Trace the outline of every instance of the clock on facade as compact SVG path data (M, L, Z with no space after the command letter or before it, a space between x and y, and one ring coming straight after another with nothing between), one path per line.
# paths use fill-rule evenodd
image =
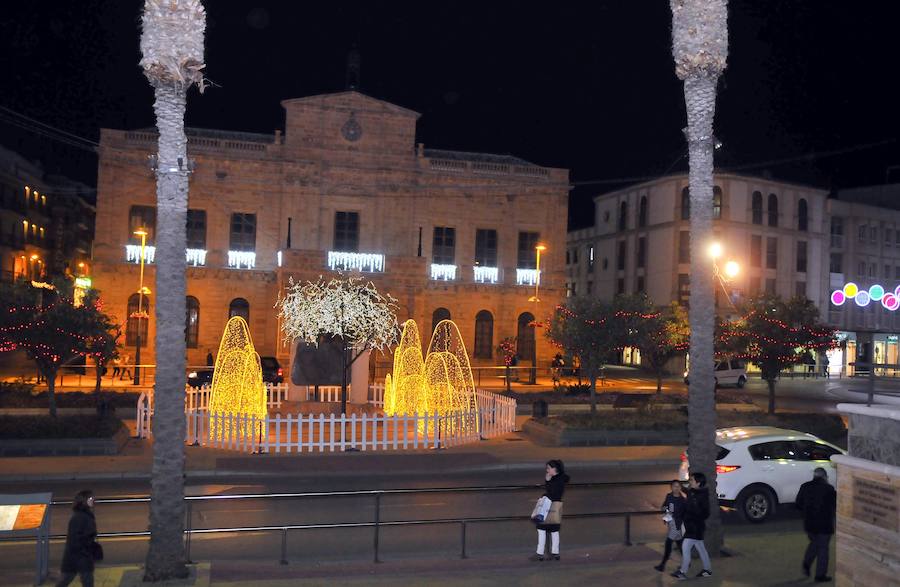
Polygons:
M341 129L342 136L349 141L356 141L360 139L362 135L362 128L358 121L355 118L355 114L351 113L347 121L343 125Z

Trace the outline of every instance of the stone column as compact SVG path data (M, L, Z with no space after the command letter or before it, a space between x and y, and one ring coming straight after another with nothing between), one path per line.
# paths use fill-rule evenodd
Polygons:
M849 455L835 455L832 459L837 465L837 485L838 505L836 535L836 584L840 586L857 586L894 585L900 572L900 408L884 406L865 406L857 404L839 404L838 410L849 416Z
M368 403L369 378L369 360L371 351L367 350L360 355L352 365L351 370L351 386L348 401L353 404L364 404ZM358 351L354 350L353 352L354 356Z

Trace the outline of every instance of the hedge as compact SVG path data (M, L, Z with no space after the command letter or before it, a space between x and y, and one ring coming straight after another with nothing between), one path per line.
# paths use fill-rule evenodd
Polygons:
M109 407L132 409L136 408L139 393L133 392L123 392L101 391L99 397L92 391L62 392L56 391L55 396L57 407L74 408L92 408L97 406L98 400L106 402ZM0 383L0 408L48 408L48 399L46 391L36 391L34 385L18 383Z
M122 428L123 424L121 420L113 416L99 418L95 415L85 415L63 416L55 418L48 416L32 416L0 416L0 439L50 439L73 438L109 438L113 436Z

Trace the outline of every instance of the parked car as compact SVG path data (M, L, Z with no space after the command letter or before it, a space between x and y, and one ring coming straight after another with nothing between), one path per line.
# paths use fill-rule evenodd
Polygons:
M765 426L722 428L716 431L718 452L716 456L717 492L720 504L737 510L748 521L758 523L767 520L780 505L794 503L800 487L803 483L812 479L814 468L823 467L829 472L828 481L834 486L836 479L835 468L830 459L834 454L846 454L843 450L808 433ZM679 479L687 481L689 472L688 454L684 452L679 471Z
M739 388L743 388L747 381L746 366L742 360L730 359L717 362L714 369L715 379L715 384L717 387L723 385L734 385ZM684 383L689 386L689 371L684 371Z
M262 371L263 382L275 384L280 384L284 382L283 371L276 357L261 357L260 360Z
M262 378L264 383L280 384L284 382L283 371L276 357L261 357L260 362L262 373ZM205 385L210 385L213 378L214 369L211 367L190 372L187 377L187 383L192 387L199 388Z
M213 377L213 367L189 372L187 376L187 384L196 389L201 387L204 385L210 385Z

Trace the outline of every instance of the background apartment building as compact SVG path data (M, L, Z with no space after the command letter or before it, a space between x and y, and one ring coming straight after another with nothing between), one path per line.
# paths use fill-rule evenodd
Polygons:
M521 358L529 359L536 344L538 361L548 362L554 351L532 323L563 296L568 170L540 167L514 157L427 149L414 141L419 113L351 91L283 101L286 114L285 131L269 135L190 129L188 152L194 170L191 177L186 257L188 261L186 334L189 364L202 364L208 350L216 351L226 320L236 314L247 318L259 354L278 356L286 367L289 349L282 341L274 303L290 280L314 280L338 270L357 271L399 300L399 319L415 318L426 339L433 324L443 318L455 319L475 364L498 364L495 348L504 337L517 337ZM103 129L101 137L94 278L109 311L127 323L126 352L135 347L138 327L144 331L142 362L153 362L152 293L150 323L132 317L137 309L139 239L132 234L139 226L148 229L148 246L155 244L155 178L147 158L155 149L155 132ZM535 247L539 241L548 247L542 255L541 304L529 302L536 278ZM152 290L154 273L150 248L146 281Z
M871 362L900 366L898 339L900 335L900 311L887 309L879 300L871 300L863 306L851 298L838 306L831 302L830 295L833 291L842 289L849 282L855 283L860 290L869 291L873 285L880 285L887 292L895 292L900 282L900 210L896 209L900 200L900 185L894 184L838 191L836 199L829 200L827 204L830 218L829 295L822 303L822 311L831 325L838 329L841 346L831 354L831 365L842 367L846 373L852 373L854 361Z
M26 159L13 151L0 146L0 279L7 282L20 277L32 280L40 280L62 274L79 275L88 272L93 234L94 207L89 202L93 190L82 184L60 176L46 173L40 164Z
M736 315L735 307L743 297L765 291L786 297L805 295L820 307L828 300L827 243L826 192L808 187L753 177L719 173L714 176L713 224L714 240L722 246L722 257L716 262L721 269L730 259L738 263L741 270L735 278L718 283L716 289L716 312L725 317ZM568 233L566 295L588 295L608 300L619 294L645 293L656 305L666 305L674 301L687 305L690 291L690 206L687 174L664 177L595 197L595 226ZM709 257L701 262L714 262ZM625 362L632 362L626 353Z

